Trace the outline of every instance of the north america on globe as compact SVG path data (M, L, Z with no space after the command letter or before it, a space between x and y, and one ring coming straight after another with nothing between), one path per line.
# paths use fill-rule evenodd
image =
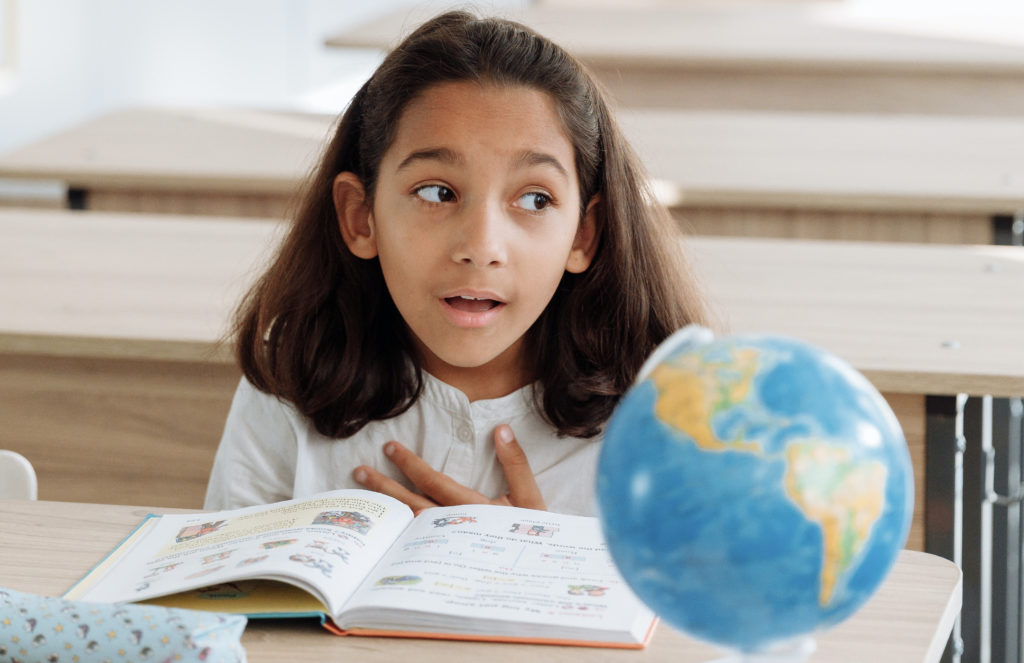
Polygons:
M795 652L812 649L813 634L837 625L857 611L879 587L905 543L914 507L913 471L905 437L891 406L870 381L842 358L799 339L769 334L721 335L694 325L677 330L654 350L608 422L600 455L596 485L602 525L614 562L636 595L669 623L692 636L747 654L774 651L776 646Z
M717 356L698 351L674 356L654 368L648 378L656 389L655 416L666 425L680 432L704 452L740 452L767 461L784 462L785 471L778 487L806 519L819 527L823 541L818 600L823 608L831 603L838 583L851 568L871 536L872 530L883 512L886 498L887 468L880 460L855 457L846 446L798 417L778 412L762 401L754 385L754 378L765 370L766 358L758 348L733 346L725 353L716 347ZM780 437L777 431L790 432Z

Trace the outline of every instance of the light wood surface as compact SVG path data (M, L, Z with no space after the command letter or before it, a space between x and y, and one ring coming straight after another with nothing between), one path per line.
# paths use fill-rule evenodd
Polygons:
M738 333L777 333L801 338L838 354L866 375L885 396L904 430L915 471L915 509L908 548L924 550L926 438L925 431L925 396L964 393L1014 397L1024 395L1024 343L1020 343L1024 320L1024 251L1016 247L972 246L943 247L899 244L697 237L689 239L687 252L695 264L724 327Z
M285 229L284 224L270 220L58 211L0 210L0 310L4 311L0 340L0 352L56 356L231 363L230 348L220 342L228 335L230 312L264 266Z
M159 216L2 210L0 214L0 406L0 448L22 449L35 466L41 480L40 496L45 499L159 504L164 506L201 507L214 454L240 373L225 342L231 311L266 259L283 226L273 221Z
M985 394L1008 397L1024 394L1024 345L1019 342L1024 323L1024 253L1015 247L903 245L899 244L693 237L686 248L723 323L734 332L763 331L795 335L847 358L882 391L913 394ZM284 227L271 221L89 213L0 210L0 309L5 312L0 330L0 352L39 355L230 363L228 349L221 344L231 309L269 256Z
M241 372L231 364L179 361L27 355L0 351L0 448L17 449L29 458L38 473L41 499L68 501L98 500L119 503L148 503L171 507L201 508L215 452Z
M94 210L151 212L284 218L291 208L299 184L316 162L332 129L334 117L301 113L212 108L208 109L137 109L109 113L19 149L0 159L0 177L58 180L88 192L87 206Z
M1004 38L1000 43L978 38L913 34L925 21L898 27L870 23L848 13L841 3L767 3L687 2L642 7L536 5L498 10L501 14L527 24L579 57L623 106L665 107L697 109L737 109L1000 115L1024 115L1024 40ZM409 7L340 31L326 39L329 46L386 49L394 46L414 27L438 11L438 3Z
M1024 167L1016 156L1024 150L1024 119L888 116L866 117L848 114L646 111L623 109L616 115L651 176L662 183L665 201L675 208L789 209L929 214L987 215L1011 213L1024 206Z
M618 114L624 129L656 183L656 191L686 228L698 234L953 243L992 243L991 216L1012 214L1024 206L1024 170L1017 156L1024 151L1024 119L893 116L889 117L830 114L651 111L625 109ZM0 157L0 177L62 180L73 188L88 190L87 205L93 210L286 217L295 193L319 153L333 120L328 116L273 114L253 111L136 109L111 113Z
M1018 247L984 246L937 246L900 244L728 238L690 238L687 248L726 326L736 332L770 332L796 336L838 354L864 373L881 391L898 393L990 395L1004 397L1024 396L1024 343L1020 343L1024 320L1024 252Z
M863 661L902 663L938 661L961 603L961 572L949 561L926 553L903 551L886 581L858 613L830 631L817 636L816 663ZM634 661L699 663L721 656L721 651L694 641L672 629L667 623L660 624L649 647L641 652L532 645L512 645L375 638L336 638L314 623L284 620L275 622L250 621L242 640L250 662L347 660L374 661L414 660L427 662L460 660L521 661L525 655L547 661ZM117 544L150 509L127 506L0 500L0 586L37 594L60 595Z

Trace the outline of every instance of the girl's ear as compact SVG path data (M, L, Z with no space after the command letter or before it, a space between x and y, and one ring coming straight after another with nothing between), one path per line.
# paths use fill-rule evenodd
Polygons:
M342 172L335 177L333 185L333 198L341 235L344 241L352 253L359 258L370 259L378 255L372 212L367 201L364 187L361 181L353 172Z
M597 246L596 218L601 202L601 198L599 194L591 199L580 222L565 268L569 273L582 273L589 267L596 252Z

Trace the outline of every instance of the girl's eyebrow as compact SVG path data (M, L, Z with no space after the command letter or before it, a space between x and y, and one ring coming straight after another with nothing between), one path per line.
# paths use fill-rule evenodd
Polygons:
M542 165L548 165L554 168L567 180L570 178L566 169L557 158L549 154L530 150L524 150L517 155L513 162L513 169L525 168Z
M462 156L451 149L445 148L429 148L415 151L408 155L398 166L396 170L400 171L419 160L429 160L440 161L447 164L456 165L461 165L464 161Z
M437 148L429 148L412 152L399 164L396 170L400 171L417 161L423 160L430 161L438 161L451 165L462 165L465 161L462 155L448 148L439 147ZM556 170L568 181L569 177L567 170L556 157L546 153L529 150L524 150L517 154L512 163L512 169L520 169L543 165L551 166Z

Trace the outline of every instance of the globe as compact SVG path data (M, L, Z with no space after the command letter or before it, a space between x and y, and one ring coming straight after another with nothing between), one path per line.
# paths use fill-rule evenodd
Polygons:
M637 596L668 623L695 637L748 655L769 650L813 651L813 635L850 617L880 585L905 542L913 507L912 469L903 433L887 402L863 376L838 357L797 339L770 335L715 336L705 328L687 327L667 339L651 356L609 420L598 466L597 489L600 519L614 563Z

